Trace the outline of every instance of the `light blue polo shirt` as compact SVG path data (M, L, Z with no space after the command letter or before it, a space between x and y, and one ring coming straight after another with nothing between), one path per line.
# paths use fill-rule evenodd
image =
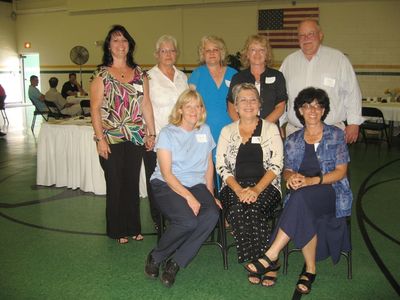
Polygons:
M212 136L208 125L204 124L199 128L189 132L182 128L174 125L170 124L161 129L154 150L162 149L170 151L172 155L172 172L183 185L189 187L202 183L205 184L205 176L208 166L208 154L214 149L216 145ZM158 161L156 168L150 180L157 179L165 181L161 174Z

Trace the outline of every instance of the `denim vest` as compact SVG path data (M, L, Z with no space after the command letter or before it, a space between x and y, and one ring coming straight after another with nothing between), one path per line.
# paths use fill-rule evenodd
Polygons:
M347 164L350 160L348 151L344 136L344 131L334 126L324 124L323 135L319 145L318 145L316 153L322 173L325 174L333 171L337 165L343 164ZM303 159L305 151L304 128L295 132L288 137L285 142L284 168L297 172L299 169ZM347 177L346 177L332 184L336 195L336 217L342 217L351 215L351 211L353 195L352 194ZM285 198L284 203L286 203L290 197L289 193Z

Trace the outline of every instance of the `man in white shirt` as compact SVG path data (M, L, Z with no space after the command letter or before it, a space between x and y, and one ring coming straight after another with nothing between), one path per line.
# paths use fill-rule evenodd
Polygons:
M289 100L288 101L286 118L288 122L286 129L286 136L302 127L302 125L297 118L293 107L294 101L300 91L311 86L323 89L327 92L330 100L330 111L324 122L331 125L336 125L344 129L347 143L353 143L357 141L359 130L359 126L363 121L361 110L362 106L362 97L355 73L350 62L344 54L335 49L321 45L323 34L317 22L313 20L307 20L300 23L298 27L298 33L299 45L301 49L289 55L283 62L280 70L285 76ZM345 126L345 120L348 124Z
M62 114L74 116L80 115L82 112L80 105L81 104L75 104L67 103L66 99L57 91L58 79L55 77L51 77L49 80L50 89L46 92L45 97L46 100L49 101L54 102L61 112Z

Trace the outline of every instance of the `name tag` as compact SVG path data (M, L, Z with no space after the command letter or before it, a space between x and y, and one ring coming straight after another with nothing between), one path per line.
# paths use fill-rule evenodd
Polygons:
M267 84L271 84L275 82L276 78L275 76L271 77L266 77L265 80L266 85Z
M251 142L253 144L260 144L261 142L261 137L259 136L253 136Z
M327 77L325 77L323 81L323 84L326 86L333 88L335 85L335 79Z
M207 138L206 134L196 134L196 139L198 143L207 143Z
M229 80L225 80L225 84L227 87L231 87L230 86L231 81Z

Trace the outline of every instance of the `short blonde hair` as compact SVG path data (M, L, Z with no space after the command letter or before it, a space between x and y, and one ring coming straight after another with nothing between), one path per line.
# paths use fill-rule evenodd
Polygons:
M240 83L242 84L238 84L233 87L232 94L234 102L234 105L237 105L238 96L242 90L248 90L253 91L260 105L262 104L262 100L256 87L253 83Z
M244 67L247 68L251 65L247 57L247 55L250 45L254 43L259 43L262 47L266 49L266 53L265 64L267 67L272 61L272 51L267 37L263 35L252 35L247 38L245 45L241 52L241 62Z
M195 89L189 88L182 92L174 106L169 117L169 123L178 126L182 124L182 113L178 110L180 110L188 103L193 100L197 100L200 104L200 105L203 109L203 111L202 115L200 119L196 124L195 128L197 128L204 124L206 119L206 113L205 106L203 100L201 96Z
M213 44L217 46L217 47L220 51L221 56L221 60L220 62L223 67L227 64L227 48L225 43L223 39L215 36L205 36L201 38L200 43L198 49L199 60L201 64L205 64L204 51L205 44L208 42Z
M170 35L163 35L157 40L154 53L155 57L157 57L159 53L160 49L162 43L171 43L176 51L177 55L179 51L178 48L178 44L176 38Z

